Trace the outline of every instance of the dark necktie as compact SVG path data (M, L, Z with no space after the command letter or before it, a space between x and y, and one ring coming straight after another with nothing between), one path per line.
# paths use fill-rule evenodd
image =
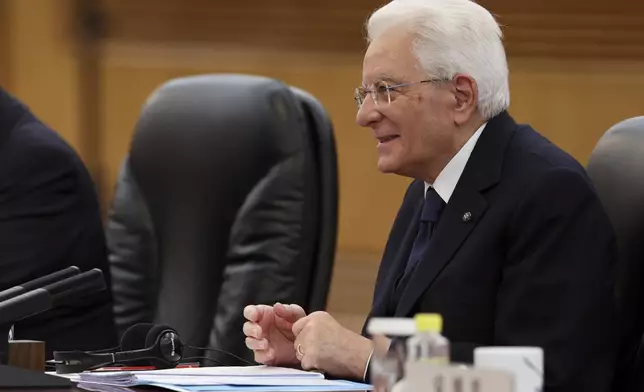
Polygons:
M433 187L429 187L426 193L422 209L418 231L417 235L414 241L411 252L406 264L405 270L396 287L396 302L407 284L416 267L427 251L434 227L435 227L445 206L445 203L438 194Z

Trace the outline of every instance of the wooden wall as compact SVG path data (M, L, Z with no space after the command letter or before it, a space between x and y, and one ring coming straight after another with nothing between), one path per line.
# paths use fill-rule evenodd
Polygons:
M373 281L381 250L408 180L376 171L376 150L370 131L356 127L352 90L361 80L361 59L364 48L363 24L371 11L385 1L375 0L328 0L324 2L289 0L238 0L233 2L217 0L91 0L101 11L105 22L96 64L99 83L96 87L97 123L82 119L87 107L87 94L82 88L84 59L73 26L78 4L71 0L0 0L10 17L10 39L0 37L0 42L9 41L8 68L4 66L5 83L62 133L92 166L105 204L109 203L118 167L127 150L133 127L145 98L159 85L172 78L198 73L227 72L259 74L277 78L311 92L325 105L335 125L340 167L340 201L339 254L329 307L353 328L358 328L369 305ZM512 113L519 121L530 123L585 164L596 141L608 127L626 117L644 114L644 3L627 0L589 0L582 2L575 0L480 0L497 14L506 34L511 70Z
M10 78L8 49L9 45L9 36L8 13L8 7L6 2L0 0L0 86L7 85Z

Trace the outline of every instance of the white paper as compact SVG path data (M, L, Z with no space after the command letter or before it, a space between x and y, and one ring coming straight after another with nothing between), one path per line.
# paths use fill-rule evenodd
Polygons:
M148 371L139 371L127 372L138 376L139 375L151 374L155 375L159 374L185 376L220 376L243 377L303 377L324 378L323 373L311 371L306 371L290 368L260 365L258 366L248 366L228 367L224 366L212 367L186 368L178 368Z
M327 380L323 378L303 377L245 377L223 376L210 376L191 377L168 375L136 375L137 382L164 384L168 384L184 386L196 386L211 385L268 386L342 386L347 384L343 382L331 380Z
M286 368L263 366L249 366L244 367L215 367L168 369L151 371L106 372L81 373L76 381L86 384L100 385L104 386L106 391L110 391L110 386L119 387L129 387L145 385L151 385L168 388L176 391L186 389L190 390L211 387L215 390L220 390L234 388L253 390L264 387L269 388L279 388L283 387L287 390L294 390L300 388L313 391L364 390L371 390L370 385L354 383L338 380L327 380L322 373Z

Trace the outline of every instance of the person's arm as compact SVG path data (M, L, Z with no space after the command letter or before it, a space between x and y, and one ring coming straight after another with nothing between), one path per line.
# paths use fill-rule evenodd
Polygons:
M66 151L46 145L37 144L15 151L8 151L14 146L6 146L6 151L1 161L0 176L0 265L1 285L21 283L26 279L36 277L66 267L65 258L76 231L82 230L82 225L75 223L78 214L76 204L80 202L78 190L78 176Z
M614 268L617 256L617 249L612 228L592 187L583 175L568 169L552 169L526 190L516 210L507 234L508 252L502 272L496 312L495 345L532 345L542 347L545 353L545 392L608 391L613 374L615 350L614 337Z
M0 157L0 286L4 288L27 281L76 264L83 272L97 267L103 270L106 283L110 283L99 205L93 185L78 156L47 129L37 132L41 125L33 123L15 130L14 137L2 149ZM47 344L47 351L75 348L89 350L116 344L116 337L113 330L110 293L109 289L101 292L75 297L49 311L27 318L15 324L15 339L44 340Z

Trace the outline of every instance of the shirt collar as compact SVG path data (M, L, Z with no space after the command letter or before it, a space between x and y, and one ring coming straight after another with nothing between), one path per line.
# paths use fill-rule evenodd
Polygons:
M451 197L473 150L482 132L487 124L487 122L480 127L451 159L439 174L433 184L425 183L425 194L429 187L433 187L446 204Z

